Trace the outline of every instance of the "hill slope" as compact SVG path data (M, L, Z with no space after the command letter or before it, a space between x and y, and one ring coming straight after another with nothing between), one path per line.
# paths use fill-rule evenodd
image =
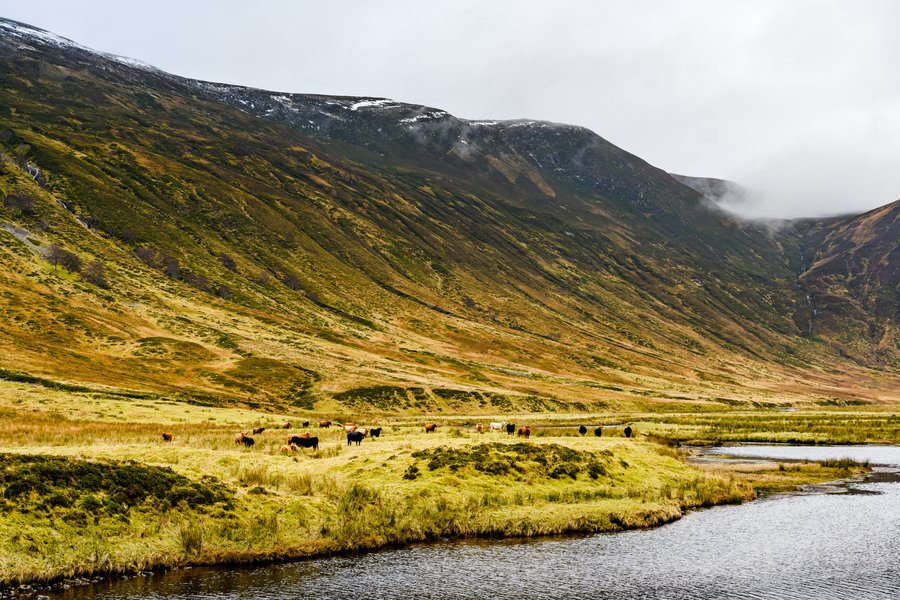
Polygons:
M793 223L774 237L767 228L736 221L674 178L582 128L530 121L480 122L461 120L439 110L378 99L283 94L189 80L90 50L28 26L0 20L0 141L3 145L0 226L0 365L4 378L135 396L150 395L207 403L312 408L349 407L418 411L628 407L695 402L882 401L895 399L897 378L895 221L870 218ZM856 256L854 275L836 281L821 269ZM841 297L843 288L855 299L853 315L823 298ZM65 270L67 251L81 258L80 275Z

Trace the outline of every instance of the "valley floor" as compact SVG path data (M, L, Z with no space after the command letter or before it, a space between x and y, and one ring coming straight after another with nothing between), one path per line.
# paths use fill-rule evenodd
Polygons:
M453 537L499 537L611 531L664 524L695 508L751 500L758 492L784 490L801 484L845 478L866 469L853 463L823 465L810 463L694 466L670 440L700 443L741 440L900 443L897 416L889 411L789 413L722 413L619 415L526 415L486 417L353 417L364 426L383 426L382 437L349 446L342 428L316 428L319 418L349 419L349 415L271 415L236 409L213 409L174 403L82 397L76 403L67 393L0 381L0 586L90 575L123 573L193 564L279 560ZM532 439L473 430L474 423L497 420L533 425ZM319 437L319 450L284 451L287 436L305 431ZM251 449L234 444L235 433L265 426ZM593 435L593 427L628 423L637 430L637 436L626 440L620 427L607 427L600 438ZM437 422L437 433L424 433L422 423ZM578 435L577 424L591 425L588 436ZM173 433L172 442L163 441L162 432ZM277 428L290 419L292 429ZM313 427L299 427L307 419Z

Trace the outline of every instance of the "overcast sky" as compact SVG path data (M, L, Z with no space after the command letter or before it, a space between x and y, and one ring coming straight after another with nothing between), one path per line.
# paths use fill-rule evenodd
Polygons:
M93 48L142 60L177 75L283 91L378 96L439 107L463 118L531 118L585 125L612 142L670 172L732 179L761 192L750 213L778 218L864 211L900 198L900 2L892 0L649 0L543 1L509 0L211 1L44 0L37 2L0 0L0 15L42 27Z

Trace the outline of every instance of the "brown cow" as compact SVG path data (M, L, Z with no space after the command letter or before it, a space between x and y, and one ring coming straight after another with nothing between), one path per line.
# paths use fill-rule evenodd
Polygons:
M526 425L518 429L518 435L523 437L527 440L530 436L531 431L529 426Z
M353 423L346 423L342 425L346 432L352 432L356 431L358 427L357 424Z
M265 431L265 427L258 427L252 429L252 433L255 435L256 434L260 434Z
M368 437L369 433L369 429L364 427L362 428L358 428L357 431L361 433L362 433L363 437Z
M426 433L434 433L436 430L437 426L438 425L434 423L424 424L424 429Z
M479 433L483 433L484 429L484 427L482 423L477 423L475 426L475 431Z
M319 427L322 428L329 428L332 424L332 422L330 421L320 421L319 423Z
M287 422L284 422L279 426L283 429L290 429L291 427L291 422L289 421L285 421Z
M173 433L164 432L163 431L162 436L163 441L169 442L173 440Z
M290 435L287 439L289 444L296 438L307 439L311 437L311 434L308 432L304 432L304 433L296 435Z
M236 444L242 444L244 439L247 435L246 432L241 432L237 434L236 434L234 438L235 445Z

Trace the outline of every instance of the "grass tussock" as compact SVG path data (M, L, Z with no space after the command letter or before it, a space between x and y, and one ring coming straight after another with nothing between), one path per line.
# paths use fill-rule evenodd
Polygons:
M842 457L844 458L831 459L827 459L820 461L822 466L826 468L841 469L868 468L870 465L869 461L857 461L848 457Z

